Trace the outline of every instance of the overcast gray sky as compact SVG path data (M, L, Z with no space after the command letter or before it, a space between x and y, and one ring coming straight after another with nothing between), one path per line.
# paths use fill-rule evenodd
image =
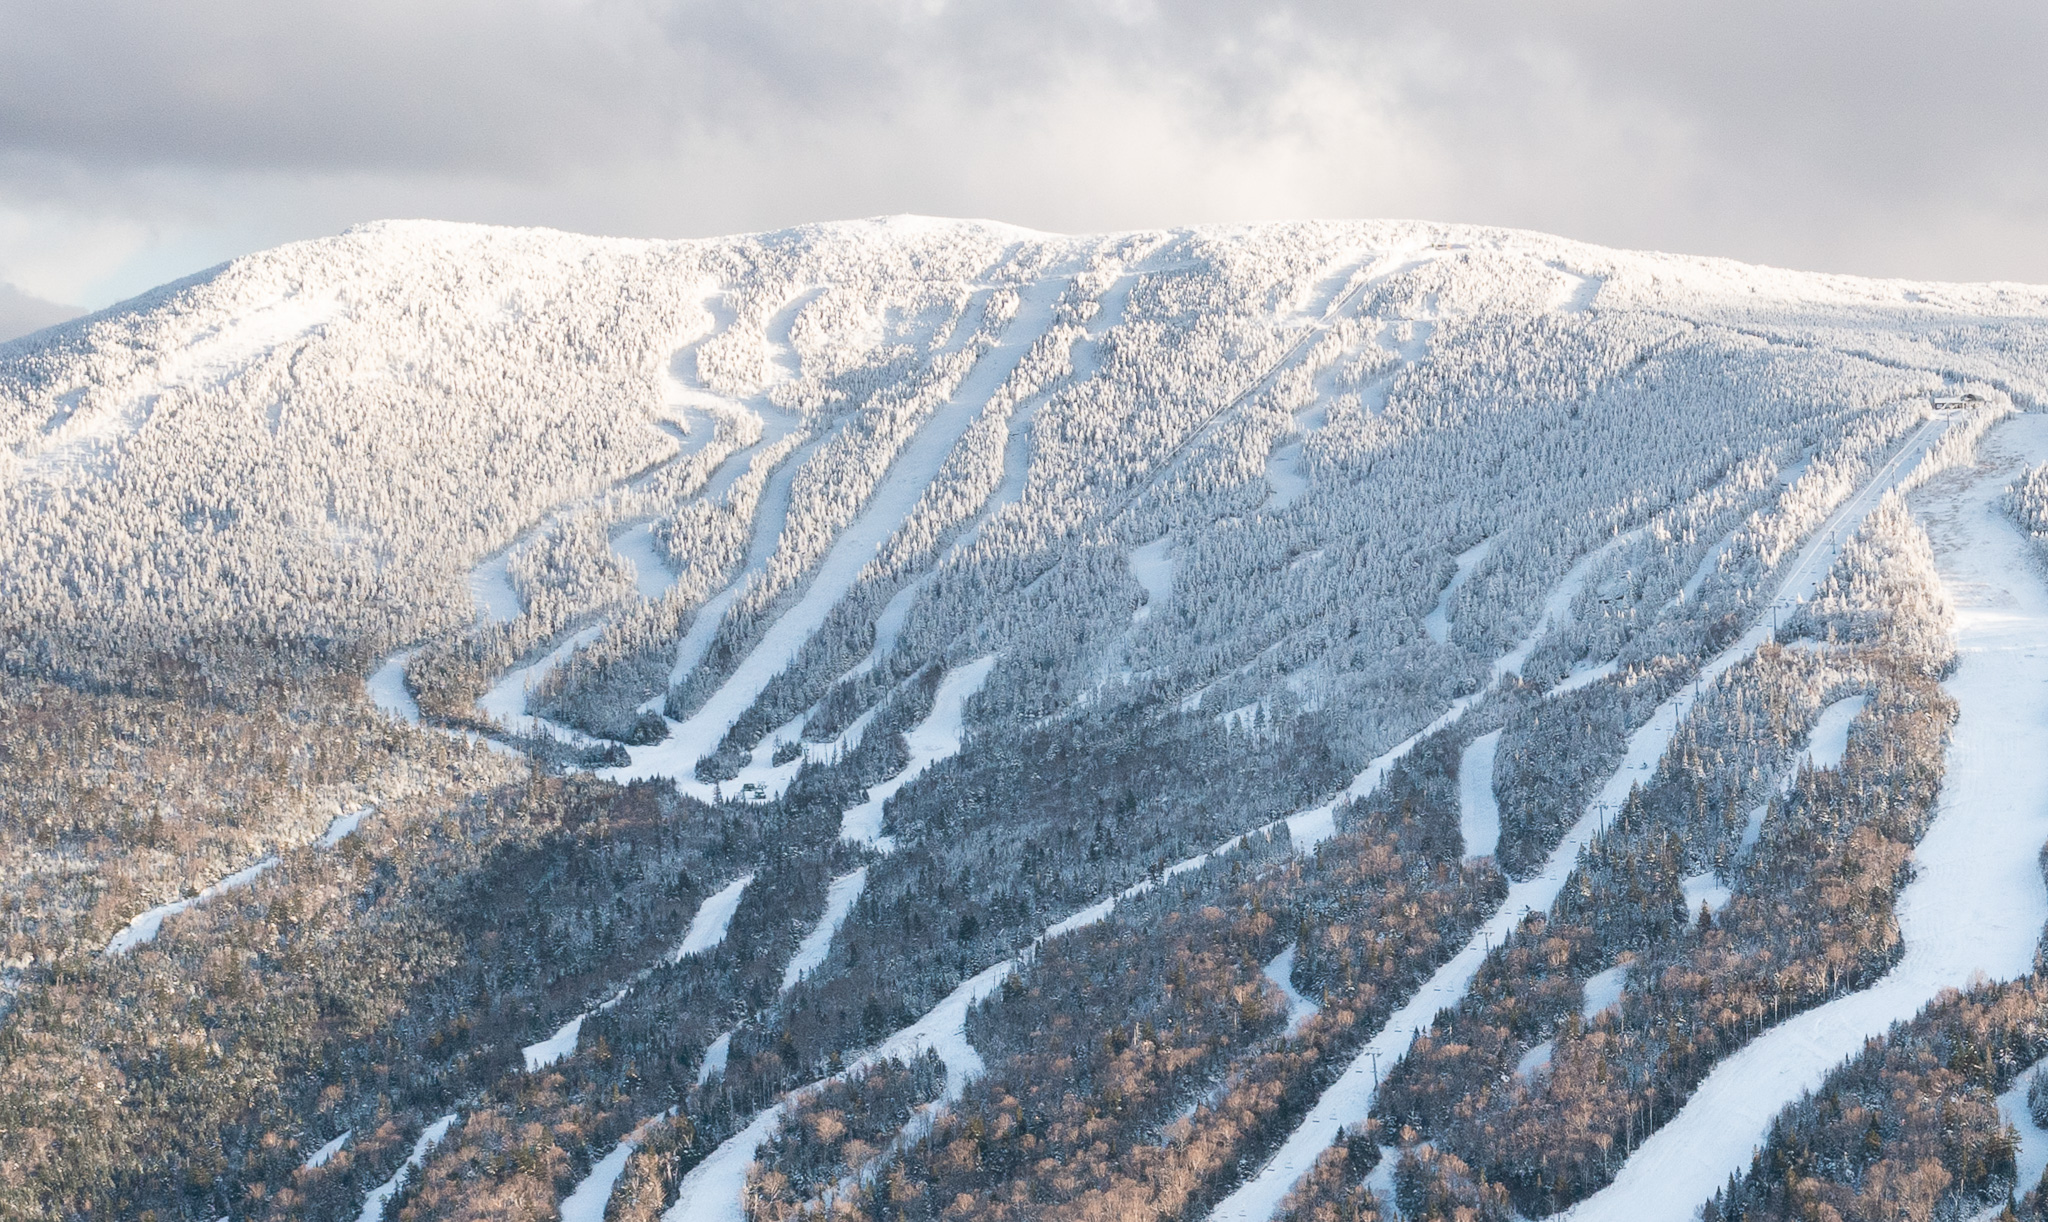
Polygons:
M1715 254L1805 268L1936 278L2048 280L2048 6L2037 0L1934 3L1795 0L1435 0L1431 3L998 0L358 0L343 4L244 0L0 0L0 278L43 297L97 306L235 254L385 216L428 216L646 236L696 236L898 211L996 218L1061 232L1288 217L1422 217L1534 228L1614 245Z

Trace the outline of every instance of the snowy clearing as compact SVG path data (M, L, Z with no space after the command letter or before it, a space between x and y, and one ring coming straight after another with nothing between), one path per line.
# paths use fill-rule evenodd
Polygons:
M1175 566L1171 553L1171 536L1163 536L1158 539L1132 550L1127 561L1129 573L1145 592L1145 601L1131 613L1133 624L1142 623L1151 618L1156 607L1163 607L1171 593Z
M1503 731L1496 730L1472 740L1462 754L1459 767L1460 828L1464 844L1464 856L1468 859L1493 856L1497 850L1501 827L1499 806L1494 788L1495 759Z
M345 1146L352 1135L352 1130L344 1130L341 1134L324 1144L305 1160L302 1166L306 1169L316 1169L324 1165Z
M1715 1067L1680 1113L1636 1150L1612 1185L1567 1213L1571 1219L1683 1220L1750 1159L1777 1113L1892 1023L1910 1017L1944 987L1965 987L1976 973L2007 980L2029 971L2048 905L2036 858L2048 834L2048 594L2028 544L1997 507L1997 495L2022 467L2048 458L2048 416L2028 415L2006 422L1984 437L1978 468L1938 478L1912 500L1934 543L1941 578L1956 605L1959 666L1945 687L1960 705L1936 816L1914 854L1915 876L1900 896L1897 911L1905 949L1900 963L1874 986L1787 1019Z
M1589 1023L1600 1014L1619 1004L1626 985L1629 968L1627 964L1620 964L1604 970L1589 978L1583 987L1581 1017Z
M1846 752L1848 736L1851 725L1868 703L1868 694L1857 694L1832 703L1822 711L1810 735L1804 758L1811 767L1818 769L1838 769Z
M524 604L512 582L509 570L511 550L509 546L481 562L470 571L466 584L478 611L479 617L491 622L508 623L518 618L524 611Z
M342 840L353 834L364 819L374 812L375 807L365 807L355 811L339 815L332 820L327 828L313 843L313 847L320 849L331 849Z

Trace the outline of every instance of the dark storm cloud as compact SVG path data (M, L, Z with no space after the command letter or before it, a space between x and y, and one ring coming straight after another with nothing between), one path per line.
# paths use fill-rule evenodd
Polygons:
M431 214L631 233L699 233L894 210L983 215L1066 229L1297 215L1425 215L1544 228L1602 241L1880 273L2048 279L2048 86L2030 61L2048 41L2048 18L2037 4L1654 4L1588 0L1399 4L967 0L955 3L523 0L281 5L213 0L185 4L0 2L0 209L117 221L143 245L201 229L253 244L380 214ZM0 235L0 275L14 249Z

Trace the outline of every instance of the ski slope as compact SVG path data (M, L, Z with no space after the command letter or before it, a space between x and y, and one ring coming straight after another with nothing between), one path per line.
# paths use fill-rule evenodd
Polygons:
M1609 1187L1567 1212L1573 1222L1680 1222L1747 1163L1777 1113L1892 1023L1909 1018L1944 988L1965 988L1978 973L1997 981L2029 972L2048 909L2037 857L2048 838L2048 594L2037 555L1996 504L2000 491L2026 466L2048 460L2048 416L2026 414L1997 427L1979 444L1982 462L1964 478L1950 476L1912 498L1934 544L1941 578L1957 608L1958 670L1944 685L1960 706L1936 814L1914 854L1915 877L1901 893L1896 910L1905 951L1899 963L1874 986L1793 1017L1759 1036L1712 1071L1677 1115L1638 1148Z
M1701 689L1753 654L1772 633L1768 617L1701 667L1697 683L1668 698L1630 738L1622 761L1534 877L1513 882L1504 901L1458 953L1437 970L1383 1025L1319 1099L1271 1158L1215 1208L1210 1216L1220 1222L1266 1222L1339 1131L1365 1122L1378 1091L1380 1066L1395 1063L1441 1010L1455 1005L1465 994L1493 945L1505 943L1527 912L1548 910L1582 851L1598 831L1605 810L1621 808L1641 774L1655 768ZM1790 604L1806 600L1824 576L1833 550L1830 540L1852 530L1914 467L1950 422L1937 416L1916 429L1867 482L1851 494L1786 567L1773 601ZM1535 646L1533 638L1517 648L1517 668ZM1553 592L1544 617L1561 600Z
M1494 788L1495 760L1503 731L1496 730L1473 739L1461 755L1458 777L1460 801L1460 827L1466 860L1492 856L1497 850L1501 829L1500 810Z
M657 745L629 748L631 763L599 774L621 783L649 777L669 777L684 791L710 799L714 787L696 779L694 765L715 750L724 736L779 672L785 670L851 588L868 563L908 517L976 415L1017 366L1038 336L1049 327L1053 308L1067 281L1048 277L1031 286L1001 340L975 363L954 393L906 443L871 496L816 567L802 596L781 614L723 684L686 722L671 722L669 738Z

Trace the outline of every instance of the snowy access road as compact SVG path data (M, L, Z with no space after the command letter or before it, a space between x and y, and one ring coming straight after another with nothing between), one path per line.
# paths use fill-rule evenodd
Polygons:
M1700 668L1699 681L1665 701L1629 739L1623 760L1545 862L1540 873L1511 885L1507 898L1459 952L1437 970L1362 1048L1271 1158L1211 1212L1217 1222L1268 1222L1284 1198L1343 1128L1357 1126L1367 1118L1377 1094L1380 1068L1396 1063L1439 1011L1460 1002L1493 945L1504 943L1529 911L1547 911L1609 809L1619 809L1633 788L1662 757L1700 690L1749 656L1771 635L1770 621L1766 618ZM1775 593L1777 601L1805 601L1827 571L1833 550L1830 539L1854 528L1920 459L1949 422L1938 416L1914 432L1893 456L1816 531L1789 566ZM1546 605L1546 615L1559 598L1560 589ZM1517 667L1528 654L1518 645Z
M1966 987L1975 973L2006 980L2029 972L2048 909L2037 857L2048 836L2048 598L2039 555L1997 506L1998 495L2026 466L2048 460L2048 417L2027 414L1997 427L1980 443L1977 467L1942 477L1912 499L1934 542L1940 578L1956 604L1959 666L1944 687L1960 704L1936 814L1914 855L1915 875L1897 902L1904 957L1878 984L1784 1021L1715 1067L1679 1114L1634 1152L1613 1184L1567 1213L1574 1222L1683 1220L1748 1162L1777 1114L1893 1022L1908 1019L1945 987Z
M1054 307L1069 281L1062 276L1041 280L1023 292L1021 306L999 341L976 361L954 392L905 443L859 513L842 532L813 571L804 594L775 621L728 678L685 723L670 722L670 738L653 746L629 748L631 763L598 774L619 782L656 777L672 778L683 791L707 799L715 798L713 786L695 778L695 763L715 751L724 736L776 676L786 669L849 591L880 548L908 518L980 411L1018 366L1038 338L1050 327Z

